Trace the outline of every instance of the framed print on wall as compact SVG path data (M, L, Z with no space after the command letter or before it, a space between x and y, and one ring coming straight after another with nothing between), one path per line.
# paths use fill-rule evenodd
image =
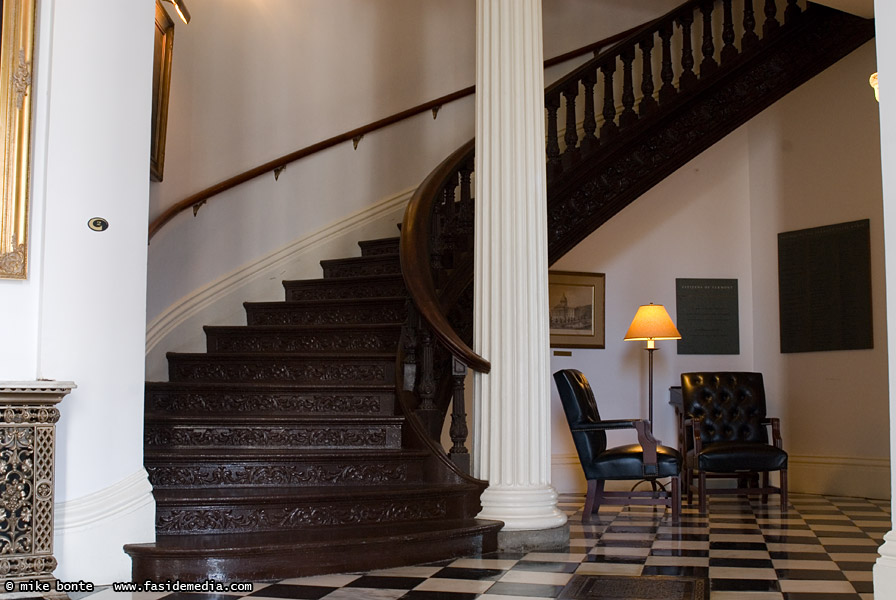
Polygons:
M590 273L559 271L549 271L550 348L592 348L603 349L605 345L605 275L601 273Z

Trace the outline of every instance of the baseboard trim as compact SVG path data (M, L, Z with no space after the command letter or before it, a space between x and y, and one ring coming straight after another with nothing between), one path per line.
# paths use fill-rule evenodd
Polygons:
M91 527L98 523L134 512L153 505L152 487L148 480L147 472L143 468L113 485L83 497L54 504L54 526L56 535L63 535L65 531Z
M199 312L231 294L239 288L268 277L274 272L282 269L302 255L312 253L318 248L401 209L411 198L416 189L411 189L355 212L327 226L296 240L288 245L248 264L194 291L169 307L147 324L146 346L145 351L147 356L172 332Z
M883 458L836 456L802 455L789 454L788 480L790 492L850 496L880 499L890 498L890 459Z

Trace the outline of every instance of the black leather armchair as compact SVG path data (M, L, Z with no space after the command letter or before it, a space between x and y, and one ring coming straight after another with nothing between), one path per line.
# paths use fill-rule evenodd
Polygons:
M767 417L765 395L762 374L747 372L700 372L681 374L684 417L682 436L686 449L685 482L690 504L694 477L697 476L700 510L705 513L707 493L761 494L762 503L767 502L768 493L780 493L781 510L787 510L787 472L788 456L782 447L779 419ZM707 490L706 477L738 478L738 487ZM780 471L780 487L772 487L769 482L770 471ZM756 487L757 477L760 473L762 477L761 486ZM766 427L771 427L772 438L770 443Z
M681 454L675 449L659 445L652 435L647 421L638 419L601 420L589 382L581 372L572 369L555 372L554 377L588 486L582 521L589 521L602 504L637 504L664 505L671 508L673 520L679 519L681 502L679 479L682 462ZM612 492L604 490L605 480L655 480L662 477L672 477L668 492L655 486L653 491ZM607 448L606 429L636 429L640 443Z

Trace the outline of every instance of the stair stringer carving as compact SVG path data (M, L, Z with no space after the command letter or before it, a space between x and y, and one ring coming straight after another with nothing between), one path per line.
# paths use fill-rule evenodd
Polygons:
M716 76L694 92L680 94L674 105L660 111L652 118L643 119L615 139L612 145L598 150L590 160L583 160L577 167L564 172L563 178L548 183L548 229L549 261L551 265L630 203L678 169L782 97L874 37L874 22L816 5L796 27L752 53L739 56L731 68L720 68Z

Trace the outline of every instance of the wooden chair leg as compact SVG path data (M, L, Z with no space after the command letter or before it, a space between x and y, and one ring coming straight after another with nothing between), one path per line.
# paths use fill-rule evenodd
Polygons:
M769 477L769 471L764 471L761 475L761 488L766 489L770 486ZM761 502L764 506L768 501L768 495L765 491L761 495Z
M679 477L672 477L670 484L671 489L672 519L676 522L680 520L681 508L681 489Z
M693 471L690 469L685 469L685 485L687 497L687 501L690 506L693 502L693 494L692 490L693 480Z
M707 510L706 480L706 476L705 472L701 471L698 476L698 486L699 508L701 514L706 514Z
M780 470L780 485L781 507L782 512L787 511L788 509L788 501L787 478L787 469L785 468Z
M582 521L586 522L591 520L591 516L594 511L597 492L597 480L587 480L587 492L583 512Z

